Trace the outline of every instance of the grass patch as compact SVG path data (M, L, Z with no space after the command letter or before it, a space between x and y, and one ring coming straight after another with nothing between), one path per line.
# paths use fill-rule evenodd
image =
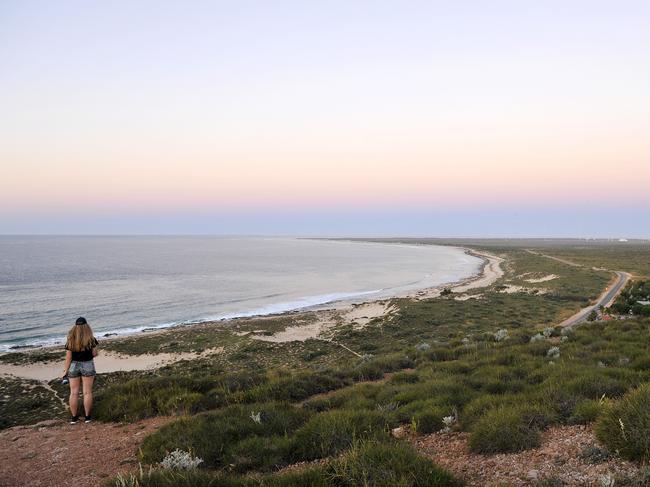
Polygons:
M598 438L609 450L620 454L623 458L645 462L650 461L650 407L650 383L646 383L625 395L619 400L608 405L598 421L596 427L596 434Z
M0 429L6 428L18 425L32 424L40 421L58 418L65 414L66 408L54 392L36 381L23 380L10 377L0 377Z
M218 386L218 382L206 379L173 378L167 377L155 377L151 378L136 378L123 383L112 384L98 392L94 414L97 419L105 421L133 421L159 415L166 415L194 413L218 405L219 397L207 394Z
M478 420L473 429L470 438L469 445L472 452L484 454L505 453L513 453L533 448L540 446L541 438L539 424L539 411L510 406L504 406L489 411Z
M373 438L378 439L388 439L388 422L386 416L376 411L354 411L340 410L321 413L313 417L301 428L295 434L293 438L294 444L294 456L296 460L309 460L328 457L339 453L347 449L357 440Z
M180 419L165 426L144 440L141 449L141 457L144 462L152 464L159 463L167 453L177 448L186 451L192 451L194 455L203 459L206 467L221 468L234 465L238 471L250 468L268 469L280 467L289 463L290 445L284 443L283 437L291 433L301 426L310 416L308 411L280 403L269 402L264 404L234 405L220 410ZM246 447L255 448L256 454L267 458L252 458L242 455ZM257 437L265 440L253 440Z
M13 365L26 365L38 363L47 363L57 361L63 361L65 358L65 353L63 350L59 351L53 350L34 350L36 351L22 352L13 352L0 354L0 362Z
M339 458L332 462L330 469L331 473L331 485L344 486L367 486L386 487L401 486L458 487L465 485L445 470L417 454L409 445L401 443L360 442Z

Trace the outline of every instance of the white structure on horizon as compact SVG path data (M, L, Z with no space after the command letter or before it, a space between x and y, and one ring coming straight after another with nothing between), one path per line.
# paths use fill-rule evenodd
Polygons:
M617 241L622 242L628 242L628 239L624 238L619 238L619 240Z

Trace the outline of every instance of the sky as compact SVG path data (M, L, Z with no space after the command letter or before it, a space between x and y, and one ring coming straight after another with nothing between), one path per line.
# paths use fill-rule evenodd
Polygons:
M294 1L74 1L50 2L0 1L0 234L235 234L465 236L650 237L650 4L646 1L332 1L324 2Z

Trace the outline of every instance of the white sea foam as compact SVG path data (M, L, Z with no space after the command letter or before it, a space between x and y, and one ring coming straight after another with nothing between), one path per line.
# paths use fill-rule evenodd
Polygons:
M292 301L272 304L257 309L203 317L191 320L125 328L103 331L99 336L127 336L149 331L213 321L224 321L233 319L272 315L311 308L321 305L358 298L371 297L383 291L382 289L353 293L333 293L306 297ZM55 337L27 342L18 346L22 348L48 347L65 343L65 336ZM0 345L0 352L16 351L15 345Z

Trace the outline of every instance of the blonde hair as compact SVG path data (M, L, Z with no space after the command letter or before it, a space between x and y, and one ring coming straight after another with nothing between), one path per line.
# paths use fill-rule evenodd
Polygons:
M91 347L94 341L93 333L91 327L87 324L82 324L78 325L74 325L69 331L66 344L67 349L75 352L79 352Z

